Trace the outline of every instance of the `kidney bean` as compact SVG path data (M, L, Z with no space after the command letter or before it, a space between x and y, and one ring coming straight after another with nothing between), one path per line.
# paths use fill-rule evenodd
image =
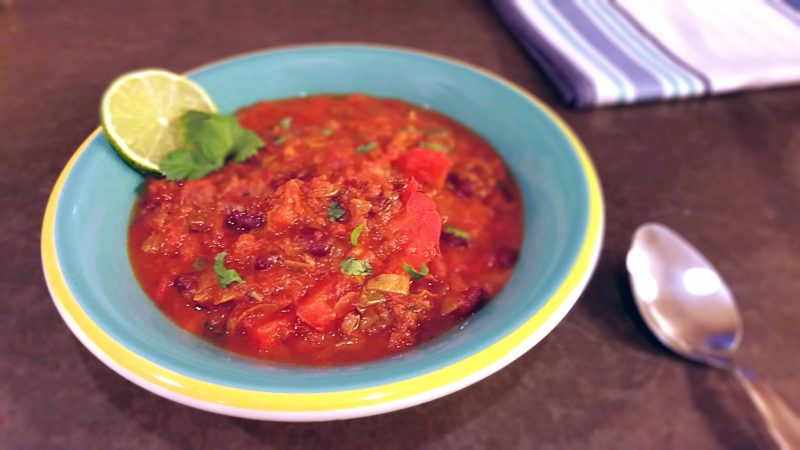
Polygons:
M311 255L318 257L325 256L330 253L332 245L324 232L308 227L301 229L296 238L296 242Z
M248 231L252 229L264 227L265 219L263 215L253 215L243 211L233 211L227 215L226 222L225 222L227 226L238 231Z
M316 169L312 166L308 166L298 171L295 177L303 181L309 181L316 176Z
M198 284L198 279L196 275L191 273L186 273L178 276L173 280L172 285L181 296L191 299L196 291Z
M329 254L331 249L331 244L326 241L314 241L308 248L309 253L313 256L320 257L325 256Z
M447 186L459 196L463 198L471 198L475 194L476 188L474 183L471 180L458 176L455 172L448 175L446 182Z
M462 317L469 315L479 307L487 300L486 295L480 287L469 287L462 295L460 304L453 312L454 315Z
M511 203L514 201L514 195L510 186L506 182L502 181L497 181L496 185L502 196L506 202Z
M465 248L469 247L470 242L466 239L449 233L442 233L440 236L440 244L445 245L461 248Z
M499 248L496 252L495 257L495 267L504 270L511 268L516 262L518 258L518 252L516 249L506 246L504 246Z
M254 264L254 269L258 271L263 271L268 269L274 266L278 261L278 256L273 254L263 254L256 257Z
M391 198L384 196L380 196L372 200L372 208L370 211L370 215L376 214L386 210L391 205L393 201Z
M234 302L227 302L219 305L216 305L209 310L207 319L204 324L204 326L206 333L212 336L220 336L226 333L226 326L229 319L229 314L235 308Z

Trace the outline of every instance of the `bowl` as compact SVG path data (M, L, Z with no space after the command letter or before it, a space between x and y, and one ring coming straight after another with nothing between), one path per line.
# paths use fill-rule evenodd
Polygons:
M129 216L144 178L122 162L99 129L89 136L69 161L57 181L47 205L42 232L42 257L45 277L56 307L73 334L98 358L122 376L151 392L189 406L217 413L255 419L286 421L318 421L359 417L401 409L439 398L476 382L504 367L536 344L561 321L587 284L598 258L604 228L604 207L598 178L586 151L570 129L544 104L515 85L487 71L444 57L406 49L358 45L320 45L275 49L232 57L191 71L187 75L206 89L224 114L260 100L321 93L363 92L373 96L398 98L438 110L468 126L490 142L510 167L524 198L524 239L516 270L500 294L456 329L408 352L373 362L337 367L318 368L275 365L227 352L185 331L168 319L142 291L131 270L126 245Z

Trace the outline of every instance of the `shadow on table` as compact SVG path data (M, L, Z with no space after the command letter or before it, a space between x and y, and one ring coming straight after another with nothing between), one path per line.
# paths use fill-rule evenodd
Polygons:
M743 449L770 448L771 439L764 429L756 414L750 401L732 376L717 369L707 368L698 364L694 364L687 372L687 377L693 403L701 413L707 428L713 435L722 448L733 450Z
M609 250L603 250L594 275L581 298L576 305L574 313L593 325L599 328L603 338L610 338L636 351L654 355L674 356L656 339L642 319L635 305L625 265L625 256Z

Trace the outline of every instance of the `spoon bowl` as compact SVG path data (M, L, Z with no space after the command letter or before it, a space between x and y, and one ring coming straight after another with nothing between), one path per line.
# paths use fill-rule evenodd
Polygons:
M636 231L626 262L627 269L631 275L632 286L639 312L649 327L664 345L685 357L700 362L717 365L728 360L738 347L742 337L742 323L739 312L731 292L714 267L688 242L679 235L665 226L657 224L645 224Z

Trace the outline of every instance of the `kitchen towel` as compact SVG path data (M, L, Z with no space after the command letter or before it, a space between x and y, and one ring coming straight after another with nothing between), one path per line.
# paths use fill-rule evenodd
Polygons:
M800 83L800 0L492 0L494 7L512 32L543 69L569 105L580 107L627 104L649 101L678 99L796 83Z

